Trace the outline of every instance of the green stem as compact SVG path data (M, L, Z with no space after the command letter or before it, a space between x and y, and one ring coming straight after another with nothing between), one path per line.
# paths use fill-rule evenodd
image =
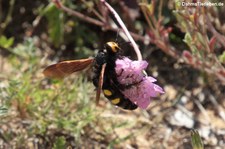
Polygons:
M11 21L12 19L12 13L14 8L15 0L10 0L9 5L9 10L6 16L6 17L5 21L0 24L0 35L3 33L5 29ZM1 9L0 7L0 12L2 12L2 8L0 5ZM2 17L3 16L0 16L0 20Z

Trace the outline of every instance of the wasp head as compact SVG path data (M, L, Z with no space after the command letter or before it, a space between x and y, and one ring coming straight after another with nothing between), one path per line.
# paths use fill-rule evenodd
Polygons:
M108 52L117 53L121 50L121 49L117 43L115 42L107 42L105 46L105 47Z

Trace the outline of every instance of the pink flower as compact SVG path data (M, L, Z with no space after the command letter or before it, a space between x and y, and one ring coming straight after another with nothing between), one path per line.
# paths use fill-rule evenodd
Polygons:
M143 72L143 70L147 68L148 64L146 61L133 61L126 57L122 58L124 59L117 59L116 62L116 68L115 68L119 83L122 83L120 84L129 86L128 85L137 83L141 81L145 75Z
M147 76L144 71L147 68L148 64L146 61L133 61L126 57L122 58L124 59L117 59L116 61L116 65L115 70L117 75L117 79L120 84L126 86L126 89L121 91L123 94L134 103L139 107L143 109L146 109L150 103L151 97L155 97L159 95L160 93L164 93L163 89L159 86L155 84L156 80L156 79L150 76Z

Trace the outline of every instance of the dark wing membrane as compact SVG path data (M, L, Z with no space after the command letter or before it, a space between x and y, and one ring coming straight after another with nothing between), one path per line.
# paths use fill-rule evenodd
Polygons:
M64 61L60 62L56 64L51 65L44 69L43 74L47 77L51 78L55 78L60 79L65 77L73 73L73 72L80 71L84 69L93 62L94 59L89 58L89 59L72 60Z
M99 101L102 88L103 84L104 72L105 72L106 64L106 63L102 65L101 73L100 74L99 79L98 86L96 94L96 105L98 105Z

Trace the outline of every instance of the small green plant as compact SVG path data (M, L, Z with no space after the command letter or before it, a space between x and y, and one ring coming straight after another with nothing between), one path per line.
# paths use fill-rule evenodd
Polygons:
M12 46L14 42L14 38L12 37L7 39L3 34L1 37L0 35L0 46L4 48L8 48Z
M225 70L223 64L223 53L218 52L216 51L220 51L220 48L225 48L225 39L223 35L216 31L215 27L212 24L213 18L211 18L213 12L206 10L209 7L199 7L199 9L192 7L183 7L179 0L175 1L174 5L175 9L172 14L176 17L177 22L176 25L185 35L184 40L183 38L184 43L180 42L182 49L176 48L180 46L178 46L173 44L170 40L168 35L172 35L173 27L165 27L166 21L167 20L166 16L163 16L163 1L158 1L160 2L153 1L149 3L145 0L141 1L140 5L149 26L149 35L151 39L151 42L167 54L171 56L179 61L183 61L187 64L206 73L217 77L223 85L225 82ZM220 8L214 8L219 10L215 12L220 12Z
M58 137L55 142L53 146L53 149L61 149L66 148L66 141L64 137Z
M31 134L46 134L50 126L55 126L54 129L63 129L72 132L75 137L79 138L84 127L90 123L95 119L95 114L93 109L94 101L90 102L89 94L93 87L91 83L87 81L87 79L81 75L76 75L76 78L71 79L67 79L67 81L53 81L49 84L47 79L43 78L40 64L41 58L38 53L40 49L36 48L33 44L33 40L31 37L22 44L18 44L12 51L17 54L11 55L9 60L10 64L13 68L9 74L7 75L2 74L4 78L4 83L8 85L1 89L0 96L1 102L5 104L0 106L0 111L1 115L8 113L4 119L1 119L1 123L4 124L11 118L16 117L11 115L12 109L16 110L17 115L16 116L21 119L29 119L33 121L30 125L29 132ZM57 141L61 143L55 143L55 147L63 143L61 138ZM12 139L14 137L12 136L6 138Z
M51 3L40 13L43 15L47 17L48 23L48 30L50 38L51 39L53 44L57 47L63 42L64 30L64 14L60 10L55 7L53 3Z
M191 137L192 145L193 149L204 149L203 143L199 134L197 130L192 130L191 133Z

